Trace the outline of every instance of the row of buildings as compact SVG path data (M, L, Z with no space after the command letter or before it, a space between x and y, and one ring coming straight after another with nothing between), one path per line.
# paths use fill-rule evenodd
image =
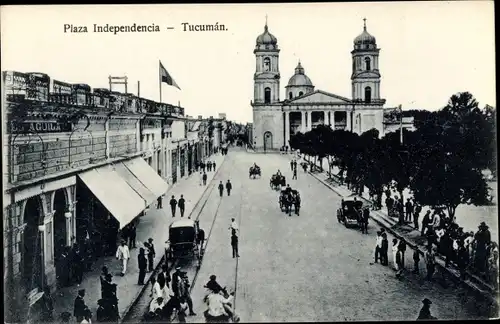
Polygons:
M56 288L57 267L56 260L70 245L96 235L101 237L112 230L116 232L145 213L149 207L174 184L192 173L196 164L206 159L219 146L225 142L228 124L224 114L214 118L195 118L185 115L184 108L104 89L93 89L87 84L70 84L51 79L44 73L3 72L2 100L4 116L3 157L4 282L6 289L5 300L14 303L6 309L17 309L15 305L20 302L35 307L43 292L43 287Z
M270 151L279 149L285 146L289 146L290 137L298 132L304 133L321 124L329 125L333 129L340 129L354 132L359 134L374 128L379 131L380 136L404 128L414 131L414 124L413 117L395 117L398 107L384 108L385 100L381 95L381 75L379 67L379 55L380 49L377 45L376 38L367 32L366 20L362 32L354 39L351 54L352 59L351 90L350 98L322 90L316 89L310 78L306 74L304 68L300 60L285 88L285 98L280 99L280 84L281 76L279 66L280 49L276 37L270 33L267 22L264 27L264 32L257 37L255 47L253 52L256 60L256 69L254 75L254 94L253 99L250 103L253 110L253 122L250 140L256 150Z

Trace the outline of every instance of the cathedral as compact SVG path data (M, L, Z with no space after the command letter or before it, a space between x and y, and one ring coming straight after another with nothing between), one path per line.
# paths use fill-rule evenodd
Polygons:
M256 71L254 75L254 98L251 102L253 110L253 146L258 151L276 150L289 145L290 136L298 132L305 133L320 124L330 125L331 129L345 129L360 134L373 128L377 129L380 135L399 129L399 121L388 118L389 112L394 112L397 108L384 109L385 100L380 97L379 49L376 43L376 38L367 32L365 18L363 32L354 39L352 54L352 73L351 78L352 90L351 99L315 88L310 78L305 74L305 70L300 61L285 88L285 99L280 101L280 92L279 49L276 37L270 33L266 22L263 33L257 37L254 52L256 59ZM413 128L413 120L404 119L404 128Z

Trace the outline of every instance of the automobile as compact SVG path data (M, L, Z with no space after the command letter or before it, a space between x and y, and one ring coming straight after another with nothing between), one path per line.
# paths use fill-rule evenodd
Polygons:
M197 259L199 267L201 264L201 259L204 253L203 241L201 239L200 233L202 232L199 227L199 221L190 219L180 219L171 223L169 227L169 234L168 247L166 250L166 262L182 259Z
M359 225L359 216L363 207L363 201L357 200L354 196L353 198L349 197L346 197L342 199L340 208L338 208L337 213L338 222L343 223L345 227L349 227L351 225Z

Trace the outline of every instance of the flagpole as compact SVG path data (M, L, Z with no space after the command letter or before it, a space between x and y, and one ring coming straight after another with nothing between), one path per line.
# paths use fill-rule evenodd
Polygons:
M162 103L162 86L161 88L162 78L160 73L159 76L159 91L160 99L160 103ZM161 61L159 61L159 67L161 67Z

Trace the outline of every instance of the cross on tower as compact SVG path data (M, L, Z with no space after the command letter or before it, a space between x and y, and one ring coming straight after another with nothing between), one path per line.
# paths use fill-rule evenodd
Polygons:
M267 17L268 19L267 13L265 17L266 20L265 24L267 27Z
M368 19L364 18L363 17L364 24L364 28L366 31L366 20Z

